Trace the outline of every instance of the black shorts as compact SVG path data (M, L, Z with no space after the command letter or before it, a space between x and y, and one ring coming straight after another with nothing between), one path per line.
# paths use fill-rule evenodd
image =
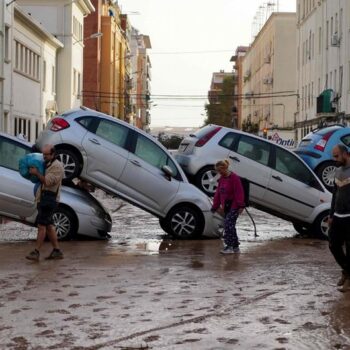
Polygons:
M39 201L39 203L37 205L38 215L37 213L36 224L38 225L47 226L52 225L54 224L53 219L53 214L55 210L57 207L57 203L53 203L52 205L48 206L42 206Z

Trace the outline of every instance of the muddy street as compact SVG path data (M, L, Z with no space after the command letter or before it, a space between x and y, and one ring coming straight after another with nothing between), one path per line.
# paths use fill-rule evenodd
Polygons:
M86 240L62 243L66 258L61 261L28 262L23 258L31 248L35 230L12 222L1 226L0 311L0 349L280 349L350 349L350 294L342 294L335 289L340 272L329 253L326 241L297 238L290 224L254 210L259 236L255 239L249 217L243 215L238 226L241 239L241 254L222 256L218 253L222 243L219 239L198 241L172 241L164 237L156 219L133 207L127 205L113 213L114 230L110 241L92 241ZM104 202L112 211L116 204L112 199L106 198ZM44 256L51 250L48 244L43 251Z

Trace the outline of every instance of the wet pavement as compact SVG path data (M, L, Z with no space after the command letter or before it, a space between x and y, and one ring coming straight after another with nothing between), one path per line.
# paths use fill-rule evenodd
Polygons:
M251 209L256 220L259 237L255 238L248 216L243 215L238 224L241 241L241 254L220 256L221 241L217 239L197 241L171 241L164 236L157 219L129 204L113 213L114 229L110 241L78 241L61 243L66 259L59 261L41 261L37 263L26 261L23 256L32 248L36 230L14 223L0 226L0 254L1 258L0 277L0 349L218 349L350 349L350 294L337 292L335 285L339 276L339 271L328 250L326 241L296 238L291 224ZM116 201L108 197L102 200L112 210L119 206ZM43 250L43 256L49 253L50 247L48 243Z

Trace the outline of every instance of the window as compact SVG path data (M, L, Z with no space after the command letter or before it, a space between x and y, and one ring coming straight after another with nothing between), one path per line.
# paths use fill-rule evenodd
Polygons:
M5 61L9 62L10 58L10 28L7 26L5 26L5 57Z
M4 132L8 133L6 132L8 132L9 113L8 111L4 111Z
M43 68L42 81L43 91L46 91L46 62L47 61L43 60Z
M52 74L51 72L52 78L52 84L51 89L53 94L57 93L56 92L56 73L55 66L52 66Z
M341 140L347 147L350 147L350 134L346 135L341 138Z
M30 149L15 142L1 137L0 140L0 166L1 166L17 171L19 170L19 160L24 156L29 153L30 153Z
M275 170L296 180L304 183L310 185L314 178L310 170L297 158L290 152L283 149L279 147L276 147L276 159Z
M173 173L173 177L177 177L178 173L177 167L164 151L155 143L151 140L140 134L138 134L137 139L135 150L134 154L149 164L161 170L163 166L168 165L172 169Z
M232 150L234 146L236 140L238 139L239 135L240 134L233 133L231 132L227 134L220 140L219 145L225 148L230 149Z
M327 21L326 24L326 35L325 42L326 40L325 45L326 43L326 49L328 49L329 41L329 21Z
M30 133L31 123L29 119L19 117L15 117L15 128L14 132L16 136L20 134L24 134L23 135L28 141L32 141L30 139L31 135Z
M270 149L270 145L266 142L248 136L242 135L240 139L238 144L237 153L242 155L248 158L264 165L268 165L269 159Z
M73 36L75 37L76 41L82 41L83 39L83 26L75 16L73 18Z
M36 53L19 42L15 41L16 52L15 61L15 70L20 73L24 74L32 79L39 80L40 76L40 67L39 69L40 56Z
M110 121L101 119L98 126L96 130L96 135L101 137L110 142L116 145L124 148L125 147L128 134L128 129L120 124L114 123Z
M322 29L323 28L319 27L319 38L318 49L318 53L321 54L322 46Z
M77 122L86 129L90 131L92 131L92 126L94 120L96 120L92 117L82 117L78 119L77 118Z

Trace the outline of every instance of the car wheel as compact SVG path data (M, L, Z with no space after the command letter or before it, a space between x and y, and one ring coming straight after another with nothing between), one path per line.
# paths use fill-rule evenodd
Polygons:
M81 169L79 158L75 153L70 150L64 149L58 149L57 152L57 158L60 160L64 167L64 180L66 181L70 181L79 176Z
M327 189L332 191L334 186L334 178L335 174L336 166L334 162L326 162L321 165L316 171L317 176L319 177L324 185Z
M169 234L178 239L191 239L198 238L202 235L204 226L204 219L200 211L189 206L179 206L172 209L169 213L166 218L166 225L164 226Z
M312 230L310 226L306 224L298 223L293 223L293 226L296 231L301 235L303 235L310 236L308 235L312 234Z
M328 239L328 234L329 228L328 223L329 213L330 212L326 211L322 213L321 213L315 220L312 227L313 228L313 232L315 236L321 238L326 239L324 238Z
M59 206L54 212L53 216L54 226L55 226L58 240L68 240L73 238L76 234L77 222L75 217L71 210Z
M205 193L210 196L214 196L218 183L219 175L213 166L207 166L199 171L196 176L195 180L195 184L199 189Z

